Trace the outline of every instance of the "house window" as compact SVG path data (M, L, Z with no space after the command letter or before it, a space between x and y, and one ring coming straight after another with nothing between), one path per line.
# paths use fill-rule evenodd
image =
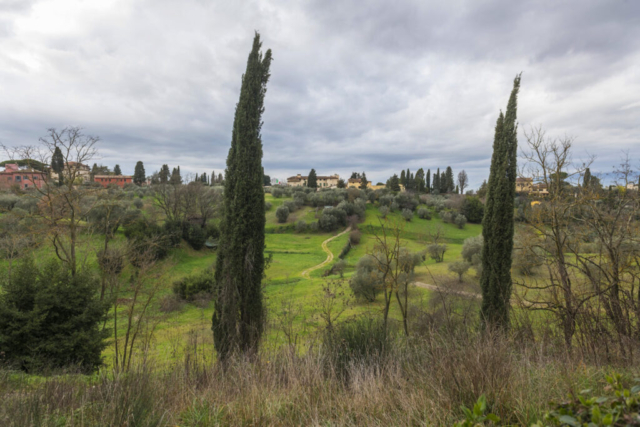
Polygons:
M24 188L28 188L28 184L25 183L24 186Z
M16 176L15 179L16 182L21 182L21 178L20 176Z

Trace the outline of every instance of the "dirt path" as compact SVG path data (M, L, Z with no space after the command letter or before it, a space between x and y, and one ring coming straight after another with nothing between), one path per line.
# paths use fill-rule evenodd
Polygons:
M333 253L328 249L328 243L337 238L347 233L351 230L351 227L347 227L344 231L324 241L321 246L324 252L327 253L327 259L323 262L302 272L301 275L306 278L310 280L310 273L325 266L333 261L334 257Z

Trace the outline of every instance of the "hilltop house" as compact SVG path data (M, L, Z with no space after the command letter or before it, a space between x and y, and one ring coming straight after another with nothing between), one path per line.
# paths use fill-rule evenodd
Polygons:
M28 167L18 166L18 164L7 164L4 168L4 170L0 169L0 189L10 189L12 186L17 185L22 189L35 188L33 187L42 188L46 181L46 174L40 171Z
M122 188L127 184L132 184L132 176L118 175L96 175L94 178L94 182L101 184L105 189L108 185L114 184Z
M537 196L548 196L549 192L545 183L540 183L534 184L532 178L520 177L522 178L516 178L516 192L518 193L529 194Z
M65 164L63 171L63 176L67 178L70 176L74 175L75 177L76 184L83 183L91 181L91 170L89 166L81 163L70 161ZM52 179L59 180L59 176L56 172L52 172Z
M335 174L330 176L317 176L317 182L318 188L333 188L337 186L339 179L339 175ZM308 176L301 176L301 174L297 174L296 176L290 177L287 180L288 185L296 187L299 186L307 186Z
M352 178L348 180L347 184L347 188L358 188L359 190L361 183L361 179L357 178ZM371 181L367 181L367 189L372 190L377 190L386 188L386 185L382 184L383 185L373 185ZM405 191L405 189L404 185L400 184L399 185L401 193Z

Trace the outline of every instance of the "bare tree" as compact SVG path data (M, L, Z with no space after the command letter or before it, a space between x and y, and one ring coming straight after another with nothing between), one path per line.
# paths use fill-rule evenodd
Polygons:
M51 164L51 158L56 149L60 149L64 161L63 184L58 186L48 172L43 175L44 185L39 185L33 180L33 186L40 197L40 206L39 213L40 217L47 225L47 236L54 248L56 256L69 267L72 274L76 275L78 260L78 248L83 220L93 207L91 203L86 203L89 195L98 191L94 188L80 186L83 166L90 162L97 154L96 145L100 138L84 134L81 128L75 127L67 127L58 132L55 128L48 129L48 136L40 139L41 147L27 146L12 148L3 147L10 158L34 159L46 165Z
M460 194L464 194L464 190L468 185L468 176L465 170L461 170L463 171L460 171L457 178L458 178L458 184L460 192Z

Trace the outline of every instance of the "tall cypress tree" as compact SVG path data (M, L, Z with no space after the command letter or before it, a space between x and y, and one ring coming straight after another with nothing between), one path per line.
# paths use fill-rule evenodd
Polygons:
M587 188L590 186L591 182L591 177L590 168L587 167L585 170L583 180L583 187Z
M161 184L165 184L168 183L171 174L169 168L167 164L163 164L159 173L159 179Z
M416 172L415 177L415 183L416 189L419 193L423 193L425 188L424 174L424 170L421 168Z
M430 169L428 169L426 175L426 188L425 188L427 193L431 193L431 174Z
M64 181L63 177L64 165L64 159L60 147L56 146L53 154L51 160L51 167L54 172L58 174L58 186L62 186ZM97 165L95 163L93 167L97 169Z
M263 186L262 161L261 120L272 55L269 49L263 57L261 50L260 34L256 33L253 42L253 46L248 58L246 71L243 75L239 101L236 106L231 145L227 160L227 168L225 173L224 212L221 225L220 247L215 269L214 310L212 325L215 346L221 361L226 361L233 352L253 353L257 350L265 324L265 312L261 283L264 271L265 223L265 206Z
M138 161L136 164L134 171L133 182L138 185L142 185L142 183L144 183L146 179L146 175L144 167L142 161Z
M315 169L312 168L308 176L307 183L307 187L316 189L318 187L317 182L317 175Z
M361 180L359 188L363 190L366 190L368 182L366 176L365 172L363 171L361 176Z
M439 167L433 177L433 192L437 194L441 193L440 192L440 174Z
M405 172L406 171L402 170L400 175L399 182L401 185L406 186L406 181Z
M507 329L509 322L509 315L512 286L511 270L514 230L514 209L517 151L517 97L520 85L520 74L515 79L505 116L501 111L496 124L490 173L483 225L482 273L480 282L483 296L481 312L484 324Z
M445 174L446 180L445 178L446 193L450 193L454 192L455 188L455 184L452 169L449 165L446 170Z

